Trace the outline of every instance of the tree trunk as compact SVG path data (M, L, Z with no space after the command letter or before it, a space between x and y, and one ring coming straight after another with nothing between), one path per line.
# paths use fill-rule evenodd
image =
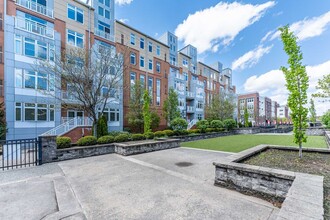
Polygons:
M299 146L299 158L302 159L302 144L300 141Z

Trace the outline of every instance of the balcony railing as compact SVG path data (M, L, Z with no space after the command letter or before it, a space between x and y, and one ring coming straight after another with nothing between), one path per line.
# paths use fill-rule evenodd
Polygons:
M113 35L102 30L100 30L97 28L94 29L94 34L98 36L106 39L112 41L114 41L114 37Z
M187 113L194 113L195 112L195 108L191 106L187 106Z
M0 51L0 63L3 63L3 53L4 52Z
M178 74L178 72L175 76L175 78L181 80L185 80L183 75L182 74Z
M16 0L16 4L20 5L20 6L24 7L33 11L49 17L52 18L54 18L54 14L53 10L48 8L45 6L38 3L34 2L30 0Z
M31 20L18 17L16 17L15 20L15 27L29 32L53 39L54 39L54 29L46 26L37 22Z
M176 61L170 60L170 64L174 66L178 66L178 63Z
M187 91L186 92L186 96L192 98L196 97L195 96L195 93Z

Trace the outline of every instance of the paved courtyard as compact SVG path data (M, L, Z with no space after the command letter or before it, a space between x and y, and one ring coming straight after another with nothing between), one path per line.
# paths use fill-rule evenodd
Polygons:
M269 203L253 197L246 196L231 190L213 186L214 174L214 168L212 162L221 160L230 154L225 153L182 148L173 149L126 157L113 154L49 164L31 168L0 172L0 219L150 219L275 219L278 210Z

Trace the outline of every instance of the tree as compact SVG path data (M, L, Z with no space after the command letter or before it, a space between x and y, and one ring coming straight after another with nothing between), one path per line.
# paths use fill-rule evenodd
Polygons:
M167 98L164 102L163 107L163 115L165 119L167 122L167 124L176 118L180 117L180 111L178 107L179 105L178 99L178 95L177 94L173 88L169 88L169 93Z
M150 132L151 130L151 119L150 106L151 98L150 98L148 90L146 90L144 91L143 100L143 113L144 129L144 133Z
M320 97L325 98L330 97L330 74L323 76L323 78L318 80L318 85L316 87L316 89L322 90L319 93L315 94L312 95L315 97Z
M129 111L126 117L131 128L134 128L134 131L139 133L143 133L143 128L144 124L143 117L143 110L142 112L143 106L143 93L144 89L140 82L141 81L136 81L133 87L131 87L130 99L129 104Z
M125 53L117 53L115 47L108 47L99 45L97 49L73 48L62 51L62 54L55 54L54 62L44 61L38 61L36 64L36 71L40 72L47 73L51 76L48 83L51 91L46 93L61 101L62 107L68 107L83 111L93 120L94 135L97 135L96 127L98 116L103 114L104 110L109 107L110 103L118 100L119 96L119 92L123 89L122 86L123 72L125 68L124 63Z
M234 101L232 96L228 94L228 95L221 93L222 94L218 94L214 95L209 106L206 107L206 119L210 121L215 120L224 120L229 118L233 118L233 115L235 107Z
M158 128L160 123L160 118L158 114L156 113L158 112L152 111L151 112L151 129L154 130Z
M313 99L310 99L310 104L309 111L311 116L310 117L310 121L314 123L316 122L316 112L314 103Z
M245 127L249 127L249 119L248 121L249 117L249 114L246 107L244 109L244 125Z
M305 131L307 127L307 118L308 110L305 106L307 103L308 78L305 67L302 63L303 55L300 48L297 44L297 37L290 31L288 25L279 29L281 32L281 38L284 46L284 50L287 54L289 56L288 60L289 68L281 66L281 69L285 76L286 82L286 86L289 92L288 101L288 105L291 110L291 117L293 122L294 142L299 145L299 157L302 158L302 143L307 142L307 137Z
M327 112L327 113L323 115L321 119L325 127L330 128L330 111Z
M97 121L97 133L96 137L98 138L104 136L108 134L108 126L106 117L103 114Z
M5 111L4 102L1 102L0 105L0 138L1 140L5 139L7 131L5 116Z

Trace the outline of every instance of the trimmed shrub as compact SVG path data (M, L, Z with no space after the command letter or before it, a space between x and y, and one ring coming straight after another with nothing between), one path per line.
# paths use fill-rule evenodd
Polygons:
M115 143L116 142L125 142L129 140L129 135L127 134L121 134L117 136L114 138Z
M93 136L86 136L81 138L77 141L77 145L80 146L87 146L96 145L97 143L97 138Z
M206 131L207 133L216 132L216 129L214 128L207 128Z
M192 133L196 134L200 132L199 129L192 129L188 130L189 135L190 134L194 134Z
M57 148L59 149L70 148L71 146L71 138L69 137L57 137L56 140Z
M97 142L99 144L106 144L113 143L114 141L114 137L112 136L106 135L108 136L103 136L98 139Z
M111 131L107 133L109 134L107 135L115 137L120 135L123 134L127 134L128 136L129 132L125 131Z
M133 134L131 138L132 138L133 141L142 140L146 139L145 135L141 134Z
M233 119L227 119L223 121L225 127L227 131L232 130L236 125L236 121Z
M170 124L171 124L171 127L175 133L179 133L182 132L182 131L187 129L188 124L186 120L182 118L176 118L172 120Z
M174 132L171 130L165 130L162 132L165 132L166 136L170 137L174 135Z
M157 131L153 134L155 135L153 136L157 138L166 136L166 133L163 131Z
M224 128L224 123L222 121L218 120L213 120L212 122L211 120L210 126L211 124L211 128L217 129Z
M143 135L147 138L145 139L153 139L154 137L154 133L152 132L147 132Z
M201 120L196 123L196 127L200 130L201 133L205 133L207 128L209 127L209 122L206 120Z
M107 120L105 116L103 114L97 121L97 138L104 136L108 134L108 129Z

